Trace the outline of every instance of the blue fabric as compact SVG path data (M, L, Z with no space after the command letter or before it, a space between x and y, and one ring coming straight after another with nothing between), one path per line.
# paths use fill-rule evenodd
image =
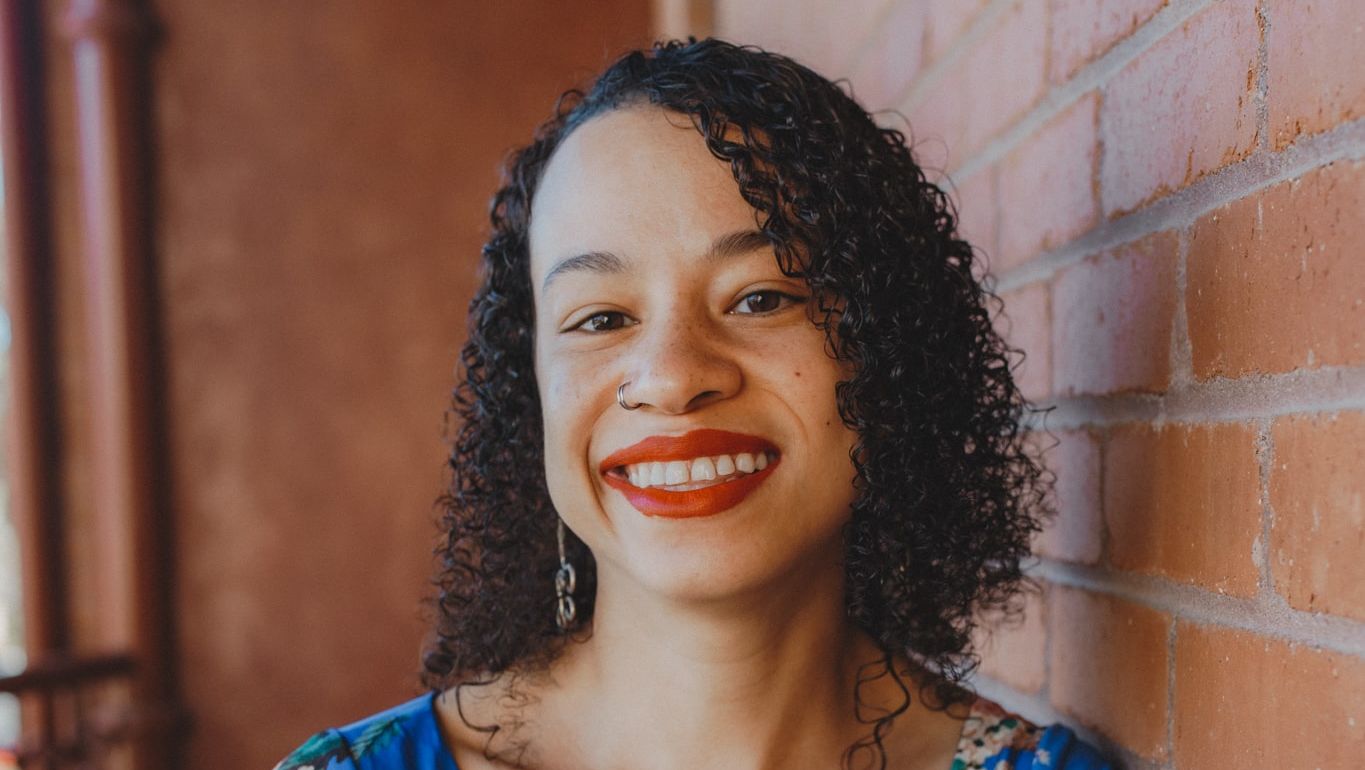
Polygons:
M1006 749L997 753L985 761L983 767L987 770L993 770L1005 762L1004 766L1016 770L1112 770L1113 766L1092 746L1078 738L1073 730L1061 724L1053 724L1043 730L1034 748ZM954 770L959 767L955 761ZM970 767L964 763L962 767Z
M346 726L327 730L314 736L278 764L275 770L458 770L453 758L441 735L434 706L435 693L431 692Z
M434 705L435 692L426 694L346 726L317 733L278 764L274 770L459 770L441 734ZM956 759L948 770L993 770L1002 766L1017 770L1112 770L1112 765L1092 746L1078 738L1070 728L1057 723L1042 729L982 698L965 724Z

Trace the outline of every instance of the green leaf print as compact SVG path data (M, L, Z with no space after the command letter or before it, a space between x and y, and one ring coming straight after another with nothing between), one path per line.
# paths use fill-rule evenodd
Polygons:
M311 737L276 766L275 770L321 770L327 766L333 758L346 759L349 754L345 741L334 729L318 733Z
M352 743L352 754L357 761L366 755L383 747L400 736L402 732L398 718L379 721L368 726Z

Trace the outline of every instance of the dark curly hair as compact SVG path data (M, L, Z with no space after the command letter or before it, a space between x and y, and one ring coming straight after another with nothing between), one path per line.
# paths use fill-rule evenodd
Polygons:
M1013 381L1010 349L994 330L988 305L1003 308L969 243L958 237L953 203L916 163L901 131L882 127L840 87L785 56L710 39L668 42L622 56L586 91L565 92L531 144L512 155L491 206L492 233L482 251L482 284L470 306L469 339L462 352L464 379L455 390L453 413L461 421L448 464L454 473L444 506L434 637L424 653L422 682L431 689L487 682L504 673L544 670L571 640L555 624L556 517L545 482L541 412L533 363L534 318L528 247L531 204L548 163L564 139L591 117L630 105L652 105L690 118L714 156L728 163L744 199L751 205L785 275L802 277L820 300L811 320L824 330L831 355L852 365L853 376L835 388L839 415L859 436L853 453L856 498L846 530L846 616L882 647L882 674L895 676L894 655L919 661L941 709L972 697L961 681L980 663L971 640L981 612L1021 613L1020 589L1037 589L1021 570L1033 536L1049 514L1051 477L1032 452L1020 419L1030 407ZM579 571L578 617L592 619L596 563L587 547L570 533L567 548ZM884 733L909 704L908 689L905 704L870 721L871 734L844 753L847 765L859 751L873 751L885 767Z

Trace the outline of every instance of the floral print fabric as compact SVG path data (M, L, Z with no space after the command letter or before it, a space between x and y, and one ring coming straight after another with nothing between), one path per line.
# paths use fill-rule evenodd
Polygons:
M439 731L432 692L355 723L316 734L276 765L274 770L459 770ZM1080 740L1070 728L1057 724L1042 728L984 698L976 699L964 724L951 770L1112 770L1112 766L1089 744Z

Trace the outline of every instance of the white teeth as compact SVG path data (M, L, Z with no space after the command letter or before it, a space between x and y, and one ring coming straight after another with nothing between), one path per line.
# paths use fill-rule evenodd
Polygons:
M684 461L671 461L666 464L666 484L671 485L682 484L688 482L688 464Z
M755 469L755 463L754 456L749 453L739 453L735 459L735 463L738 470L745 473L752 473Z
M694 460L691 465L690 472L690 481L714 480L717 476L717 471L715 465L709 457L701 457Z
M718 476L726 476L735 472L735 463L729 455L722 455L716 458L715 471Z
M671 486L696 482L713 481L739 473L744 474L757 472L769 466L769 458L766 452L694 458L690 461L680 460L664 462L646 462L626 466L624 470L631 484L637 487Z

